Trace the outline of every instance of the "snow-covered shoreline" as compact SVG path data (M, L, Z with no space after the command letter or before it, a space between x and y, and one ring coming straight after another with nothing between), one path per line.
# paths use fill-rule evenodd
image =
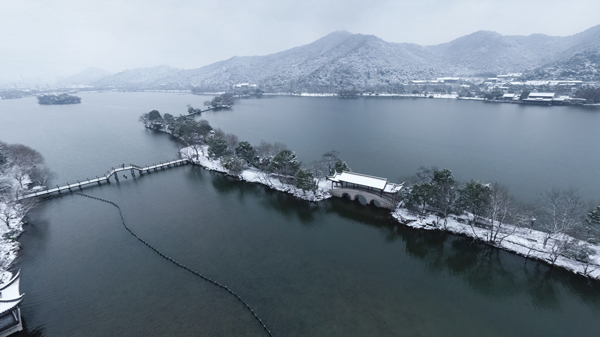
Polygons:
M0 213L2 216L2 221L0 224L0 285L8 282L11 278L13 273L8 270L17 258L20 249L20 245L17 239L23 232L24 219L27 214L27 209L23 204L8 200L0 200ZM5 172L0 175L0 180L8 181L13 185L13 189L16 189L17 181L12 178L10 172Z
M319 181L317 187L316 191L304 191L299 189L293 185L281 182L279 178L273 174L266 174L254 168L248 167L242 171L239 175L232 175L243 181L262 184L278 191L287 193L304 200L315 202L330 198L329 185L325 180ZM222 166L220 160L212 160L206 155L208 152L208 145L199 145L195 151L192 146L181 149L180 154L181 157L192 161L197 165L209 170L231 175L227 169Z
M432 98L455 99L459 98L457 94L430 94L426 95L420 94L404 94L382 93L376 94L363 94L356 97L393 97L416 98ZM283 96L306 97L338 97L338 94L334 93L264 93L263 96Z
M590 278L600 280L600 246L592 245L564 234L548 239L544 246L547 233L541 231L505 224L499 235L500 239L490 243L486 239L491 231L487 229L468 225L468 215L456 216L452 215L448 217L446 226L441 219L442 224L436 226L438 219L431 214L424 217L420 217L407 209L399 207L391 215L401 223L411 228L429 230L440 230L469 237L497 248L552 265L554 259L554 266L560 267L571 272ZM568 239L574 244L579 245L587 244L593 253L590 254L588 263L580 262L559 254L556 250L557 245Z
M420 217L407 209L400 206L390 213L399 223L415 229L434 230L440 230L469 237L497 248L520 255L526 258L533 259L550 264L589 278L600 280L600 246L587 244L593 253L589 257L589 262L583 263L556 253L556 245L567 239L576 244L582 245L586 242L564 235L558 236L548 239L545 245L543 244L547 236L545 232L507 224L499 234L500 241L490 242L486 239L490 234L490 230L483 228L468 225L468 215L456 216L449 216L445 224L435 225L439 220L433 215ZM292 185L283 183L274 175L267 175L254 168L246 168L238 175L232 175L243 181L262 184L276 190L290 194L298 198L309 201L318 201L330 198L330 184L325 180L318 181L318 187L316 192L305 192ZM207 157L208 145L202 145L195 150L191 147L187 147L180 150L180 155L184 158L190 159L196 164L206 169L230 175L229 171L221 165L220 160L213 160Z

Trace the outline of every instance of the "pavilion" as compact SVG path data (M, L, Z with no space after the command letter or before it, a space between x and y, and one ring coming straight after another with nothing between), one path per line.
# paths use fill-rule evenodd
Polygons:
M20 278L20 272L19 270L8 283L0 287L0 337L5 337L10 335L23 329L19 304L22 302L24 294L20 294L19 288Z
M328 176L327 179L333 183L330 192L333 196L342 197L347 194L353 201L361 195L366 199L367 204L371 203L384 208L395 209L399 201L398 195L404 184L399 184L391 183L385 178L377 177L346 171L340 173L336 172L333 176Z

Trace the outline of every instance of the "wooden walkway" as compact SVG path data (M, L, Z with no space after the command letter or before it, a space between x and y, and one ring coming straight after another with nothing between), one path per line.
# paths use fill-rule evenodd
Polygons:
M16 200L21 200L34 197L40 197L52 194L52 193L71 192L73 188L80 188L83 186L96 183L99 185L103 182L110 182L110 178L112 177L117 181L119 181L119 177L118 173L124 171L130 171L131 176L135 177L136 170L141 175L153 171L162 170L173 167L189 164L191 162L187 159L180 159L163 163L155 164L146 167L142 167L132 164L122 166L114 168L114 167L109 170L102 176L97 176L91 179L87 178L84 180L71 183L66 183L65 185L53 187L48 187L45 189L26 194Z

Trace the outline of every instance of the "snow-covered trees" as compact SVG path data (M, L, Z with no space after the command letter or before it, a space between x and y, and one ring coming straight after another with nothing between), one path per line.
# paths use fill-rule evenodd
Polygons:
M295 152L287 149L281 151L276 155L275 155L271 161L271 165L275 173L281 176L286 177L293 177L296 173L300 167L300 163L297 158Z
M331 150L323 154L322 157L321 161L328 169L328 173L332 176L335 172L335 163L339 160L338 155L339 157L339 152L335 150Z
M33 174L38 174L39 177L46 172L48 172L45 168L44 163L44 159L39 152L27 146L20 144L9 144L5 146L7 159L7 164L9 167L10 172L12 176L19 184L17 193L19 193L27 187L25 185L33 183L31 180ZM47 179L40 179L42 184Z
M587 214L586 222L591 225L596 226L600 226L600 206L597 206L594 208L589 212Z
M589 242L594 243L598 243L600 240L600 206L597 206L588 212L585 221L585 232L586 238Z
M193 108L194 107L190 104L187 105L188 111L187 109L189 115L190 114L197 114L201 113L201 109L197 109Z
M507 225L507 221L512 220L513 224L513 233L519 223L515 215L515 203L513 198L508 194L508 190L503 186L497 183L496 183L491 186L489 207L488 208L487 217L490 221L490 232L488 233L487 240L493 243L500 243L512 232L503 233L504 227Z
M222 166L228 170L230 174L234 175L238 175L242 172L244 168L244 164L245 160L241 158L233 156L225 156L221 158L221 162Z
M479 182L480 181L471 180L459 189L460 198L459 196L459 203L463 209L471 214L469 221L471 228L478 222L479 218L485 215L491 201L491 194L492 190L490 185Z
M45 165L44 160L41 154L35 150L27 146L20 144L7 144L0 142L0 155L2 158L0 165L0 222L4 224L12 233L15 229L20 234L20 229L14 227L19 225L21 220L36 203L36 199L28 199L17 201L20 196L33 186L38 186L44 184L48 178L52 175Z
M434 189L434 193L432 201L432 206L436 209L438 213L442 215L444 219L444 227L447 223L447 218L450 212L457 208L458 196L458 189L457 184L452 173L449 169L443 169L441 170L434 170L433 175L431 179L431 183Z
M336 173L341 173L344 171L352 171L345 161L341 160L339 157L339 152L335 150L331 150L323 154L321 160L321 164L327 168L329 174L332 175Z
M222 157L226 152L227 150L227 143L224 139L215 137L209 142L209 146L208 151L210 158L214 159Z
M411 186L405 197L405 204L409 209L413 209L418 211L420 215L424 215L427 209L428 205L432 204L434 199L435 189L431 182L426 182L419 184L415 184Z
M255 162L256 158L256 151L252 145L249 142L245 141L241 141L237 146L235 149L235 152L237 156L246 160L246 162L251 164Z
M308 169L299 168L297 172L295 178L296 178L296 182L295 186L300 189L304 191L312 191L316 190L317 186L312 172Z
M583 224L584 205L577 193L575 189L562 190L556 189L552 189L542 194L539 210L539 222L543 229L548 233L543 245L545 246L550 238L562 234L566 234L573 231Z
M162 117L159 111L155 110L153 110L148 113L148 117L149 121L158 121L162 120Z
M236 151L235 150L239 143L239 140L237 136L233 134L229 133L225 135L225 141L227 142L227 146L228 152L233 154L234 156L236 155Z
M144 123L146 127L158 130L161 130L164 126L164 121L162 117L159 112L160 111L154 110L153 110L148 113L145 113L140 116L139 120Z
M352 171L350 167L345 162L340 159L338 159L335 163L334 169L336 173L341 173L344 171L348 171L348 172Z

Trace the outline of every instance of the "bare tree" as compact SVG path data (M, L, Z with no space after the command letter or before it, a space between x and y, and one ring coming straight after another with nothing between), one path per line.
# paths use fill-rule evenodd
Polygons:
M217 128L215 129L214 130L214 135L213 133L214 138L226 139L225 138L226 134L225 133L222 129L218 128Z
M325 162L323 161L315 161L310 164L308 168L310 169L313 174L314 178L318 179L317 180L317 187L323 178L324 179L327 176L329 172L329 168Z
M235 149L239 143L238 137L236 135L229 133L225 135L225 139L227 143L228 151L231 152L234 156L236 155L235 150Z
M30 173L30 178L34 186L44 186L50 180L56 177L56 174L49 169L49 168L44 165L38 165L33 168Z
M492 243L496 243L500 244L505 238L513 233L516 229L517 225L513 223L513 228L508 233L504 231L504 226L509 219L514 220L514 215L515 209L514 204L514 200L508 193L507 188L495 182L491 187L490 197L490 201L488 209L488 217L491 222L490 232L488 235L488 241Z
M279 142L275 142L273 145L273 155L279 154L281 152L288 149L288 147L286 144Z
M544 241L544 247L550 238L562 234L568 233L580 227L583 223L584 205L577 193L576 189L571 188L566 190L553 189L545 192L542 196L542 200L540 206L540 214L541 226L546 230L547 235Z
M339 158L339 152L335 150L331 150L323 154L321 161L328 169L328 174L334 174L335 172L334 167Z
M27 146L20 144L10 144L6 146L6 154L9 159L10 165L12 168L12 172L13 176L18 183L21 190L25 188L24 184L27 178L29 178L32 170L38 166L42 166L44 162L42 155L37 151Z
M269 143L262 140L258 146L256 146L256 151L257 155L261 158L264 158L269 157L274 155L273 150L273 145Z

